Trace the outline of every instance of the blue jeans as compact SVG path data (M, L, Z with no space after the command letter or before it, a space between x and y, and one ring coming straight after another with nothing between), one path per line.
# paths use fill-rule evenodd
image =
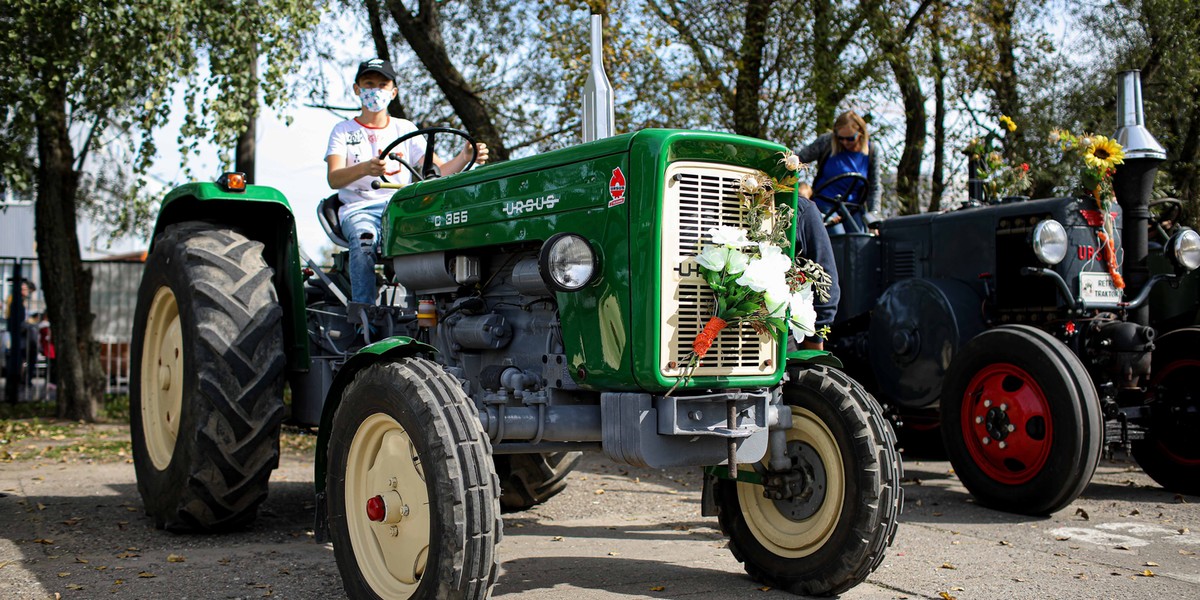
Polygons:
M342 220L341 225L343 235L349 244L350 256L349 273L352 293L351 301L375 305L378 293L376 285L375 258L381 231L381 218L386 205L379 206L353 211Z

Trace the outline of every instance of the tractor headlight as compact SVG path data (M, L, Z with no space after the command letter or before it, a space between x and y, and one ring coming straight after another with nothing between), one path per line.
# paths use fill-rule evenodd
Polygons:
M580 235L569 233L560 233L550 237L542 247L538 263L540 275L547 285L554 291L567 292L577 291L593 281L598 270L596 254L588 241Z
M1063 225L1054 219L1047 219L1037 224L1034 229L1032 237L1032 247L1037 258L1047 265L1056 265L1066 257L1068 248L1068 240L1067 233Z
M1167 245L1167 254L1172 263L1188 271L1196 270L1200 265L1200 234L1193 230L1188 229L1180 232L1171 237Z

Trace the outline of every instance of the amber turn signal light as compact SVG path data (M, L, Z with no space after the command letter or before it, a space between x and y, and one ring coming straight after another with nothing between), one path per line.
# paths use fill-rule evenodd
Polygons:
M216 182L223 190L231 192L244 192L246 188L245 174L241 172L228 172L221 175Z

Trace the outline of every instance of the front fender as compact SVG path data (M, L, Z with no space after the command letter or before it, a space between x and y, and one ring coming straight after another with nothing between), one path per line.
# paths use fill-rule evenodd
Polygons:
M798 350L788 352L786 356L788 368L797 367L803 368L807 366L819 365L844 370L844 364L835 356L831 352L822 350Z
M359 371L379 362L413 356L420 353L436 353L437 349L432 346L405 336L395 336L371 344L361 349L340 368L332 383L324 401L316 447L314 482L317 499L317 537L323 535L324 521L324 496L327 462L327 451L328 441L331 434L333 417L342 399L342 394L345 388L355 377Z

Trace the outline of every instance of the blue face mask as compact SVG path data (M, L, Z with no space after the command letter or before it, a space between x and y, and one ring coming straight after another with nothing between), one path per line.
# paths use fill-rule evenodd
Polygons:
M360 88L359 94L363 108L371 112L381 112L385 110L392 98L392 89L375 88L373 89Z

